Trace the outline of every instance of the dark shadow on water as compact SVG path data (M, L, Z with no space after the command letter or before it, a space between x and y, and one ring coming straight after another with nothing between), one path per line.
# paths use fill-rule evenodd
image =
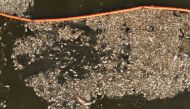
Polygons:
M172 98L160 99L158 99L150 101L146 99L141 95L135 95L125 96L121 98L112 98L104 97L104 98L100 100L100 99L96 101L96 103L91 106L91 109L190 109L190 102L189 104L190 98L190 92L186 91L180 93L179 94Z
M65 81L68 80L76 78L81 80L87 77L88 77L89 72L85 67L85 66L89 66L93 67L98 64L100 59L100 55L98 54L101 54L99 50L95 50L93 47L97 42L97 36L102 33L101 29L94 30L85 24L85 21L83 21L79 23L65 22L61 24L57 25L56 24L52 25L54 29L50 31L37 31L36 29L35 33L41 32L42 35L42 33L47 35L48 36L48 40L53 40L53 43L51 47L47 46L47 44L43 50L42 49L40 54L33 54L35 55L35 59L36 61L29 64L30 58L28 54L20 54L16 56L16 60L25 68L18 74L22 78L26 78L43 72L47 77L49 73L49 72L54 71L57 67L61 70L60 74L58 78L58 82L63 85ZM72 34L74 35L78 30L82 31L81 36L77 37L76 39L70 40L71 39L64 40L60 40L56 39L59 27L64 29L66 24L68 26L72 29ZM83 45L84 42L89 44L89 46ZM88 37L86 41L84 41L84 36ZM68 77L67 80L64 76Z
M190 0L55 0L57 1L51 0L34 0L34 5L32 8L30 5L29 9L30 8L25 14L28 14L34 18L52 18L63 17L76 16L90 14L96 13L105 12L113 10L123 9L132 7L148 5L163 6L179 7L184 8L190 8Z

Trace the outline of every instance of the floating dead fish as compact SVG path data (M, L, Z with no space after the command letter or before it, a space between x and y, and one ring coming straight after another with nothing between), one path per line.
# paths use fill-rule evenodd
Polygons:
M88 106L92 104L92 102L86 100L80 96L78 95L76 95L76 98L79 103L84 106Z

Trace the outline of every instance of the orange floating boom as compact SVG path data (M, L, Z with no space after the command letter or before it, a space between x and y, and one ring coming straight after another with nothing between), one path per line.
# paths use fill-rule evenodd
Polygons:
M136 7L125 9L118 10L107 12L98 13L94 14L86 15L78 16L63 18L49 18L45 19L47 18L43 19L33 19L17 16L15 16L1 12L0 11L0 16L6 17L11 19L16 20L27 22L35 22L39 23L50 22L61 22L73 20L82 19L93 17L108 15L118 13L122 13L136 10L141 9L151 9L166 10L170 10L179 11L186 12L190 12L190 9L179 8L171 7L155 6L140 6Z

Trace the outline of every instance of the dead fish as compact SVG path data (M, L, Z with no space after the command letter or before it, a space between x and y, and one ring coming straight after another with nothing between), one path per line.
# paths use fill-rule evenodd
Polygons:
M86 100L77 94L76 97L77 100L81 105L88 106L92 104L92 102Z
M173 59L173 62L175 62L178 58L180 56L176 55L175 55Z

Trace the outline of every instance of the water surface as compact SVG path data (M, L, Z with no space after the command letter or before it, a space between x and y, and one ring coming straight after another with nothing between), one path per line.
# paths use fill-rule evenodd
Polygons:
M114 10L123 9L132 7L148 5L163 6L177 7L184 8L190 8L190 0L58 0L54 1L50 0L34 0L34 7L31 8L29 14L33 16L31 17L38 18L52 18L63 17L76 16L90 14L104 12Z
M33 33L28 30L28 32L25 32L24 23L22 22L12 21L6 18L0 17L0 28L1 26L0 35L1 41L0 41L3 45L0 46L0 70L2 71L2 75L0 75L0 83L4 85L9 85L10 89L4 93L0 93L1 94L6 94L7 96L3 98L0 94L0 99L7 99L7 109L47 109L47 104L43 99L36 96L32 88L26 87L22 78L18 75L22 72L15 71L13 66L11 57L13 45L14 42L17 38L22 37L29 35ZM132 7L143 5L169 6L177 7L190 8L190 0L34 0L34 7L31 7L27 13L35 18L45 18L49 17L53 18L62 17L66 17L80 15L96 13ZM125 96L122 98L112 98L112 99L105 97L92 105L91 109L190 109L190 92L186 91L180 93L172 98L168 98L161 100L157 100L149 101L141 96L142 95ZM2 89L0 89L0 92L2 92Z

